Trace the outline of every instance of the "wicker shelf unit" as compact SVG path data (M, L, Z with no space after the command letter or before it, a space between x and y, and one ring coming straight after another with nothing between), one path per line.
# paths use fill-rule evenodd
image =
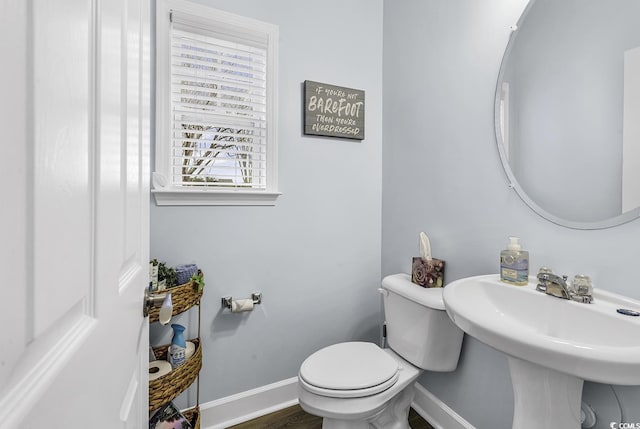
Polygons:
M196 401L196 406L182 411L194 429L200 429L199 390L199 373L202 366L202 350L200 338L200 329L201 311L200 300L202 296L202 291L194 281L189 282L166 290L172 294L173 316L184 312L198 305L198 334L196 338L188 339L195 344L194 354L182 365L164 376L149 381L149 411L157 409L168 402L176 398L197 380ZM158 360L167 360L170 345L164 345L152 348ZM149 310L149 323L158 322L159 311L158 307Z

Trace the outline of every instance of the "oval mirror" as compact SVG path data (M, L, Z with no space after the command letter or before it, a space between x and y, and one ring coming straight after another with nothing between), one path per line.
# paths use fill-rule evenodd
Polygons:
M505 52L498 80L495 105L496 136L503 165L511 183L523 200L540 215L558 224L578 229L595 229L613 226L635 219L640 215L640 24L640 0L531 0L513 31Z

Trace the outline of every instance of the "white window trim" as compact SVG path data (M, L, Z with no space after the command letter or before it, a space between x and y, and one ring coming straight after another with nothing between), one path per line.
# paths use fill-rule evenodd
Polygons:
M272 24L233 14L183 0L158 0L156 15L156 123L155 168L152 183L152 192L158 205L273 205L280 194L278 190L277 149L277 116L278 72L277 68L278 50L278 27ZM218 22L239 27L249 32L260 32L268 36L267 61L268 78L267 91L267 163L266 190L250 189L210 189L182 187L168 185L170 166L169 146L170 134L169 126L171 117L170 107L171 103L170 90L171 74L170 59L170 14L172 9Z

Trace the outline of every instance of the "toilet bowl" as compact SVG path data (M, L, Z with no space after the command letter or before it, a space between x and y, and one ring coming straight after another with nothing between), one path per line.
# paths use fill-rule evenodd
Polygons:
M397 429L409 428L408 424L401 426L389 426L390 421L405 421L413 396L413 384L422 371L405 360L389 349L383 349L372 343L356 342L347 342L330 346L315 353L304 362L299 372L298 395L300 405L306 412L323 417L323 429L360 428L381 427ZM343 363L339 363L339 355L344 357ZM327 375L323 379L320 374Z
M408 413L414 394L414 383L425 368L432 371L452 371L456 368L462 343L463 333L446 315L442 298L442 288L423 288L412 283L408 274L395 274L384 278L381 290L386 318L388 348L382 348L371 342L343 342L326 347L312 354L301 365L298 376L298 395L300 406L308 413L323 417L323 429L365 429L369 428L408 429Z

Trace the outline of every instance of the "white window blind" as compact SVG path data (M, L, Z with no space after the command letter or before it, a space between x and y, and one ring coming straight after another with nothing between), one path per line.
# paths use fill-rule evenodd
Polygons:
M245 34L232 28L213 27L201 18L172 12L171 17L171 55L171 152L169 157L171 185L186 187L267 189L267 106L267 40L253 34Z

